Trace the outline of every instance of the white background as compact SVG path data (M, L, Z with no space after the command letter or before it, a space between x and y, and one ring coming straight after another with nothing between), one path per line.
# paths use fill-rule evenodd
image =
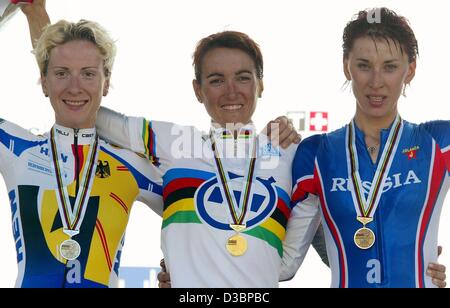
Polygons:
M349 122L354 112L354 99L349 90L340 90L345 80L342 70L342 32L345 25L358 10L366 8L386 6L409 18L419 42L420 54L416 77L407 92L408 97L400 102L401 116L412 122L450 118L448 94L448 72L450 72L448 26L450 3L446 1L431 0L424 3L417 1L372 1L350 0L333 1L265 0L232 0L222 1L200 0L167 0L163 1L143 0L127 1L113 0L47 0L48 10L53 22L63 18L74 21L82 18L98 21L117 39L118 53L112 79L113 88L102 104L130 115L139 115L158 120L167 120L183 124L192 124L204 129L208 128L209 120L203 106L196 101L191 86L193 75L191 55L198 40L212 33L224 30L238 30L247 33L261 45L265 62L265 91L253 120L261 127L268 121L289 111L328 111L330 115L330 129L336 129ZM48 101L42 94L38 83L39 73L33 57L25 18L20 12L0 30L0 117L16 123L26 128L35 128L42 132L49 130L53 122L53 113ZM162 256L159 246L160 219L140 203L132 212L122 262L122 266L138 266L157 267ZM11 228L9 203L4 185L0 182L0 287L13 287L16 274L15 251ZM331 274L311 249L295 279L280 286L313 287L329 287ZM450 266L450 244L449 203L448 198L442 214L439 241L445 247L440 262Z

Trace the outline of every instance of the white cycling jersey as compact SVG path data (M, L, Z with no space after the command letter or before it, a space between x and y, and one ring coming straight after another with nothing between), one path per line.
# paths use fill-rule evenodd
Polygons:
M251 124L241 128L236 136L223 128L212 128L210 134L205 134L192 127L180 126L168 122L148 121L142 118L126 117L109 110L101 109L98 115L97 127L100 134L115 143L146 155L159 176L151 180L162 186L164 205L161 245L173 287L277 287L281 272L281 279L290 279L295 273L299 260L303 259L319 223L317 200L315 196L304 202L305 206L291 207L291 168L296 146L292 145L286 150L273 147L264 135L256 136L255 129ZM230 253L228 245L235 240L234 236L245 238L247 250L237 252L237 256ZM251 170L251 156L256 151L253 177L247 177ZM242 231L236 232L234 225L246 225ZM213 150L212 139L216 146L216 159Z

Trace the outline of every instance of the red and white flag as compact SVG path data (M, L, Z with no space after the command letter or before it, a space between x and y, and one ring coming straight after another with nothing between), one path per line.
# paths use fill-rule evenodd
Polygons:
M310 112L310 131L323 132L327 132L328 130L328 112Z

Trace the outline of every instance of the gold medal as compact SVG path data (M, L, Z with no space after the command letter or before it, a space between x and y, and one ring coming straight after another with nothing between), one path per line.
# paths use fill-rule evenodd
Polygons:
M364 250L368 249L372 247L375 241L375 235L372 230L369 229L365 227L358 229L355 233L354 237L354 241L357 247Z
M348 174L352 188L351 192L357 219L364 226L355 232L354 241L357 247L364 250L372 247L375 241L375 233L370 229L366 228L366 225L372 222L376 211L380 203L382 197L384 185L388 177L389 172L395 156L395 153L401 139L403 128L403 122L398 114L392 125L382 153L379 160L376 171L372 180L367 199L364 193L365 189L359 171L360 169L356 144L356 128L355 119L348 125L346 137L347 151L347 164Z
M227 242L226 247L229 253L234 256L240 256L244 255L247 250L248 245L246 240L243 236L239 234L235 234L227 240Z
M229 238L226 244L226 248L231 255L236 256L241 256L245 254L248 246L247 241L240 233L244 231L247 227L245 221L244 223L250 204L252 183L255 169L256 159L257 140L253 140L253 152L248 165L248 170L242 183L242 195L238 203L234 194L230 179L227 171L225 170L216 148L216 143L212 131L210 135L212 150L214 153L218 179L223 189L225 199L232 217L231 216L232 222L229 226L230 230L234 230L236 234Z
M96 133L91 143L88 155L86 159L84 171L81 176L80 189L77 194L75 202L72 208L67 186L64 186L63 175L64 168L60 163L60 155L61 151L58 151L58 146L57 137L60 133L58 128L53 127L51 131L51 137L50 139L54 171L56 182L58 188L57 193L58 210L63 224L63 232L71 238L78 234L86 212L86 208L89 202L91 192L95 176L95 168L97 161L99 150L99 141ZM81 248L78 242L72 239L67 239L59 247L59 252L64 259L71 261L77 259L81 252ZM74 134L78 134L77 130Z
M70 239L65 241L60 245L60 253L63 258L70 261L74 260L78 258L81 252L81 248L78 242L74 240Z

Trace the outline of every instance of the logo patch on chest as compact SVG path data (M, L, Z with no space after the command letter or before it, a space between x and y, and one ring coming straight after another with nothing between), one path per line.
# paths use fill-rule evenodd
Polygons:
M96 177L99 178L103 179L107 178L111 176L111 172L109 162L107 161L103 161L99 160L97 166L96 173Z
M227 198L223 195L220 183L216 177L214 177L201 185L197 190L195 196L195 202L198 215L207 224L215 228L225 230L231 230L230 223L232 223L230 206L227 201ZM258 225L269 217L275 209L277 204L277 193L274 185L275 181L273 178L266 180L256 177L252 184L249 200L248 212L245 215L244 223L246 223L247 229ZM242 178L233 174L230 178L233 185L232 193L237 203L241 205L241 198L243 198L242 187ZM243 209L239 206L235 209L238 216Z
M417 153L420 149L419 145L408 149L405 149L401 152L407 156L408 160L417 159Z

